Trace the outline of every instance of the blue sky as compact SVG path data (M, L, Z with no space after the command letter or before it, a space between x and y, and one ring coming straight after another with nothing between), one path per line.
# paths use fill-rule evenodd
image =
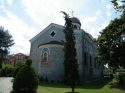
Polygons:
M41 31L47 26L51 23L55 23L57 24L64 25L64 21L63 16L60 12L60 11L64 11L71 15L72 17L71 11L74 11L73 16L74 16L80 19L82 26L81 28L85 30L86 32L90 33L93 37L97 38L99 34L99 30L100 31L106 27L110 21L119 16L114 10L111 2L109 1L111 0L0 0L0 26L4 26L4 28L9 30L10 34L12 35L15 42L15 45L10 48L10 52L11 54L20 52L25 54L29 54L30 50L30 44L29 40L32 38Z

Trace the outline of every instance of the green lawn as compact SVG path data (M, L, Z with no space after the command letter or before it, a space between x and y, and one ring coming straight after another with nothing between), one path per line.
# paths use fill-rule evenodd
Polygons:
M119 88L114 81L115 80L108 80L110 79L106 80L102 79L104 80L98 81L93 82L95 83L90 83L82 85L83 86L78 86L75 90L75 92L80 93L125 93L125 90ZM63 85L55 84L48 84L42 83L44 84L40 84L38 89L38 93L62 93L71 92L71 88L69 88Z

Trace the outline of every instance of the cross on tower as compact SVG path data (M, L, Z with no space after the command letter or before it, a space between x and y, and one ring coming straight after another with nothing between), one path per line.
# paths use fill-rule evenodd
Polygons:
M74 16L74 11L71 11L71 15Z

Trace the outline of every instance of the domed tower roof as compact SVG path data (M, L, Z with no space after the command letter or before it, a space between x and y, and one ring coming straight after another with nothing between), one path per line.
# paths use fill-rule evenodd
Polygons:
M81 23L79 19L75 17L72 17L71 20L73 23L78 23L81 27Z

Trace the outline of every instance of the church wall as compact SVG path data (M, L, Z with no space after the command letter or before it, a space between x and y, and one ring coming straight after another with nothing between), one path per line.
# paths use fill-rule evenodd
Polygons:
M41 34L42 35L38 37L33 41L31 42L30 55L30 56L32 60L32 66L36 69L34 70L38 73L39 68L38 70L39 63L38 65L39 59L38 61L39 51L39 47L38 46L45 43L55 40L57 41L58 40L59 41L64 40L62 41L66 40L64 38L64 34L63 29L57 28L59 27L51 26L50 25L49 29L48 29ZM54 37L51 37L50 35L52 31L56 31L54 32L56 33Z
M38 48L37 44L33 43L31 43L30 53L30 57L32 60L32 66L38 74L38 64L39 66L38 61L39 61L37 57L39 56L38 51L39 53L37 46Z
M83 82L83 64L82 59L83 61L82 57L83 53L82 52L82 33L84 33L80 30L74 30L75 36L76 41L75 39L76 43L76 46L75 44L77 54L76 59L77 57L78 66L79 68L78 67L80 78L80 82Z
M64 34L63 29L61 29L56 27L52 27L46 31L43 32L41 36L40 36L34 41L31 43L35 43L37 45L43 44L48 42L56 40L56 41L60 41L63 40L64 42L65 38ZM50 36L51 32L55 31L53 32L55 32L55 36L53 37L51 37L51 34Z
M46 46L48 47L50 51L50 55L51 55L53 56L49 56L49 62L51 62L47 65L42 65L46 67L41 67L40 62L41 64L41 48L38 46L42 46L41 45L51 41L57 41L61 42L65 40L64 38L64 34L63 29L57 28L59 27L52 27L54 26L50 27L50 29L46 29L48 30L43 32L45 33L42 33L42 35L38 37L35 41L31 42L31 45L30 56L33 62L32 61L32 66L34 67L36 72L40 75L41 75L45 78L47 72L47 77L50 81L53 80L60 81L64 79L62 79L64 76L63 77L64 73L64 69L63 65L64 55L63 51L64 52L62 47L58 47ZM51 32L55 31L53 32L55 32L55 36L53 37L50 36ZM56 50L55 51L55 52L52 51Z
M63 48L65 48L61 45L55 44L45 44L51 41L58 41L60 42L65 41L65 36L62 28L59 28L54 26L50 26L49 29L48 29L41 34L41 36L39 35L35 40L31 42L31 45L30 56L33 62L32 65L35 68L36 72L44 78L47 76L50 82L51 80L58 81L62 81L64 77L64 64L63 66L64 58L64 52ZM96 77L100 75L100 71L101 71L99 67L95 67L95 59L97 56L97 50L95 45L92 40L85 32L81 30L75 29L74 32L75 32L76 42L76 48L78 64L79 68L80 82L91 79L92 77ZM42 50L43 48L47 48L49 51L49 56L48 63L41 63L41 58ZM55 31L55 36L53 37L50 36L51 32ZM86 52L86 63L88 64L85 64L85 59L84 55ZM91 56L91 63L92 65L90 67L90 54Z
M43 77L43 78L47 77L50 82L53 80L53 81L58 82L58 81L61 82L63 80L64 76L64 65L63 67L64 58L63 60L64 56L63 46L59 45L44 45L46 46L41 46L40 49L39 49L42 54L42 51L43 48L48 48L49 50L49 54L50 52L48 59L49 57L49 61L46 63L42 63L41 60L41 56L39 58L39 75ZM40 54L38 54L40 55L42 55Z
M98 77L101 76L101 72L100 74L101 70L102 69L95 67L95 64L98 64L96 63L95 62L95 58L97 58L97 49L92 39L85 33L83 35L83 64L84 64L83 67L83 71L84 79L86 80L90 80L94 77ZM86 53L86 63L85 65L84 62L85 60L84 61L85 57L84 54Z

